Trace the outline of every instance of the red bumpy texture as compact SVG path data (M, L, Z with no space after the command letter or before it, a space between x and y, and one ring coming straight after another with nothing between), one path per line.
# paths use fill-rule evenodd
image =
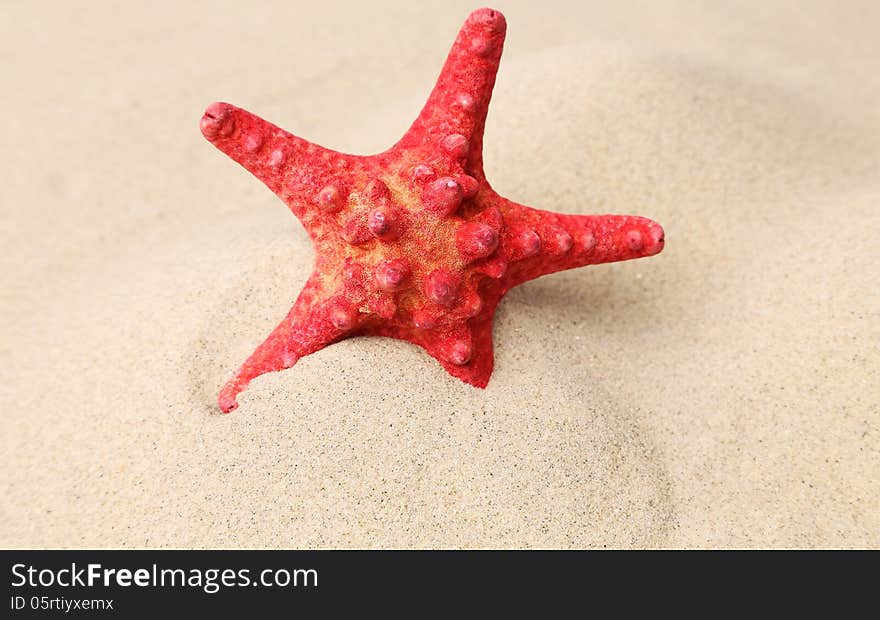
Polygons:
M622 215L568 215L538 210L511 201L493 192L483 172L482 145L485 121L506 32L506 22L500 11L482 9L472 12L459 33L425 107L403 138L386 152L370 156L349 155L323 148L297 137L244 110L225 103L210 104L200 122L202 132L209 141L261 180L287 204L308 231L317 252L314 270L288 314L220 392L219 405L225 413L237 408L237 397L254 377L293 366L299 359L341 339L356 335L377 335L402 339L422 347L451 374L476 387L486 387L493 369L492 321L499 300L514 286L549 273L588 265L655 255L664 248L664 232L658 224L642 217Z

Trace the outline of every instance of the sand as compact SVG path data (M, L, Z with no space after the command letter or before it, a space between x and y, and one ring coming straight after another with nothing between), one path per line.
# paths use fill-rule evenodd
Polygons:
M880 46L876 3L497 2L508 18L508 39L486 132L486 172L499 192L526 204L569 213L636 212L665 225L666 250L655 258L558 273L515 289L500 306L495 327L497 369L485 392L451 378L425 352L397 340L347 340L253 383L233 415L218 415L214 403L220 385L286 311L310 270L313 252L298 222L271 192L204 141L197 124L206 103L230 100L320 144L351 152L376 152L390 145L416 116L470 3L268 3L258 9L214 1L196 4L6 3L0 9L0 75L3 79L2 288L0 546L81 548L548 547L880 547Z

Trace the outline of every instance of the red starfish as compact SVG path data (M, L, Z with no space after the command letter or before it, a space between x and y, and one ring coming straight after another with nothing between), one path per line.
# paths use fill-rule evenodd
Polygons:
M286 317L246 361L220 393L219 406L225 413L237 408L236 396L258 375L291 367L301 358L345 337L361 334L399 338L421 346L451 374L477 387L486 387L493 369L492 322L498 302L512 287L542 275L566 269L657 254L665 245L661 226L643 217L612 215L587 216L552 213L520 205L494 193L485 177L481 157L484 126L507 27L501 12L481 8L470 15L460 31L425 107L403 138L386 152L370 156L345 155L307 142L242 109L223 103L210 104L200 122L201 130L208 140L260 179L286 203L307 229L317 251L314 271Z

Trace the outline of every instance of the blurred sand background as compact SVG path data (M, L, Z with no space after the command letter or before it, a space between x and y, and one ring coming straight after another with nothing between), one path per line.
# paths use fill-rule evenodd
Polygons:
M396 340L350 339L253 383L233 415L216 415L217 388L283 316L310 270L313 253L300 224L271 192L203 139L197 121L210 101L229 100L321 145L364 154L390 147L415 117L472 2L233 3L212 2L3 3L0 12L2 267L0 547L879 547L880 527L880 8L873 2L495 2L508 18L507 44L486 129L486 171L497 191L525 204L572 213L631 212L656 219L666 227L667 249L655 258L561 273L521 286L505 298L496 317L496 374L485 392L455 380L421 350Z

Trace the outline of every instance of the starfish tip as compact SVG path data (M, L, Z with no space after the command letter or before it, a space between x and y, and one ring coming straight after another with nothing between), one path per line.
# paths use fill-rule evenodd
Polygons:
M648 240L644 248L646 256L652 256L660 253L665 246L665 232L661 225L655 222L651 221L648 227Z
M204 137L210 141L213 141L219 137L227 137L234 129L233 106L223 102L215 102L206 107L200 122L200 128Z
M665 243L665 234L661 225L647 218L639 218L641 221L641 225L628 230L625 235L625 243L629 250L635 253L637 257L647 257L655 255L659 253L663 250Z
M475 26L490 34L503 34L506 30L506 20L504 16L500 11L486 7L482 7L471 12L467 19L467 24Z
M460 366L455 366L450 362L445 365L448 372L462 381L474 387L481 389L486 389L491 377L491 368L486 372L477 372L471 371L466 373L460 372L465 369Z
M221 392L218 398L218 404L221 411L223 414L229 413L238 408L238 403L236 398L237 394L235 391L234 386L228 384Z

